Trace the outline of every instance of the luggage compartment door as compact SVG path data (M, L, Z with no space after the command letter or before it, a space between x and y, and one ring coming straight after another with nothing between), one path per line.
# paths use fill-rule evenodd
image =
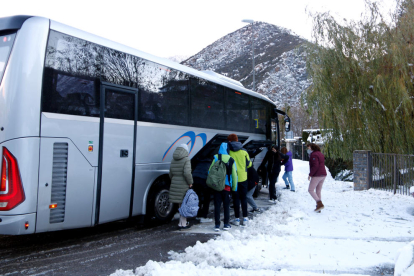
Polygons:
M80 152L70 139L60 138L41 138L40 152L39 182L36 232L42 232L92 226L92 214L94 194L94 187L96 171Z

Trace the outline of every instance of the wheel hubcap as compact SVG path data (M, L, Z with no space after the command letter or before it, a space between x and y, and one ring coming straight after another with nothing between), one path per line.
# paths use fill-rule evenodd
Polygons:
M169 202L169 191L167 190L163 190L158 193L158 194L155 201L155 207L156 211L161 217L165 217L169 215L173 207L173 204Z

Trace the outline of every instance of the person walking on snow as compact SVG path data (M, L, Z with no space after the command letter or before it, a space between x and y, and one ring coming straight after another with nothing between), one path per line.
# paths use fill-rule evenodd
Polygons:
M177 203L181 206L185 195L188 189L192 187L193 181L191 170L191 162L187 155L189 155L188 148L187 144L180 144L175 150L173 155L173 159L170 166L169 176L171 180L169 195L169 201L172 203ZM185 229L190 228L189 223L186 218L180 215L180 219L178 225L179 229Z
M321 192L324 181L327 175L325 168L325 163L324 165L325 157L321 152L319 146L313 143L307 144L307 151L310 156L309 159L310 172L308 178L310 181L308 191L313 198L316 202L316 207L315 212L320 212L324 207L321 198ZM314 192L316 188L316 193Z
M283 189L291 189L292 192L295 192L295 187L293 181L292 175L293 171L292 154L292 152L287 150L286 146L281 148L281 153L285 154L285 155L289 156L289 160L285 163L285 172L282 177L282 179L284 180L286 187Z
M221 160L226 164L228 169L225 180L225 187L223 191L214 191L214 204L215 226L215 231L220 231L220 213L221 205L223 202L224 216L224 225L223 230L228 230L232 228L229 223L230 211L230 201L231 191L237 192L238 181L237 172L237 167L235 162L233 158L228 155L227 143L223 142L220 147L218 154L214 156L214 160L211 164L209 171L210 171L216 161L217 162L219 159L219 155L221 155Z
M270 196L269 202L276 203L277 196L276 195L276 189L275 185L281 170L281 165L284 165L289 160L289 156L279 152L276 145L272 145L271 149L267 151L266 155L259 167L259 171L263 171L267 163L267 168L266 168L268 176L269 182L269 198Z
M234 207L235 219L230 222L238 227L241 224L246 227L248 223L247 202L247 168L252 166L249 155L246 150L242 149L242 144L238 140L238 136L235 134L230 134L227 138L229 142L228 145L229 150L229 154L235 161L237 167L238 181L237 191L233 191L233 203ZM240 221L240 201L241 203L243 219L244 220Z

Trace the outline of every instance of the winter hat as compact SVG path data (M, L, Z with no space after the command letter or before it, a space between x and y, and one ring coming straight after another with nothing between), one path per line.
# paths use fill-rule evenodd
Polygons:
M237 142L238 140L238 136L235 134L230 134L227 138L229 142L235 142L233 141Z
M181 148L179 147L184 148L188 153L189 151L187 144L181 144L176 148Z

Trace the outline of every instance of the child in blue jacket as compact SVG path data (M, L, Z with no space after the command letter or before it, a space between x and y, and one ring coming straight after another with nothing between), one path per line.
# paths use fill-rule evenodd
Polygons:
M220 213L221 205L223 202L224 214L224 225L223 230L229 230L231 227L229 223L230 211L230 201L231 191L237 191L237 185L238 181L237 174L237 167L235 162L233 158L228 155L227 148L227 143L223 142L221 145L218 154L214 156L214 159L210 167L209 172L214 163L219 160L219 153L221 156L221 161L227 164L233 163L229 169L228 176L226 174L225 187L223 191L214 191L214 202L215 224L215 231L220 231Z

